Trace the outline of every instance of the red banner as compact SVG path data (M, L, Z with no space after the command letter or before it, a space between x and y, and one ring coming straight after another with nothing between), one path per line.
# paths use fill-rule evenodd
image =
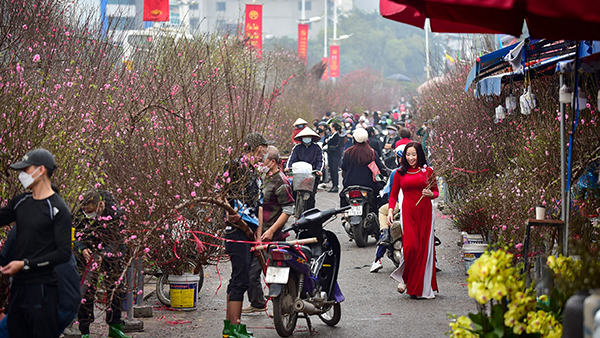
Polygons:
M321 80L326 81L330 80L329 79L329 60L327 57L323 57L322 60L322 64L326 65L325 66L325 70L323 73Z
M144 0L143 15L143 21L169 21L169 0Z
M339 69L340 61L339 56L340 58L339 52L340 54L339 46L333 45L331 46L330 47L330 55L329 72L329 76L332 78L339 78L340 71Z
M298 57L304 60L305 66L307 62L307 51L308 37L308 33L309 25L307 24L298 24Z
M245 19L245 36L248 40L248 42L252 47L256 48L259 55L262 55L262 5L250 4L246 4Z

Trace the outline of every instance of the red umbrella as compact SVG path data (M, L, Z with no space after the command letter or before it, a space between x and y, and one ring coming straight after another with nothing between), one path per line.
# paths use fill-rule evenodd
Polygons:
M600 1L593 0L439 0L380 0L380 14L386 18L415 26L420 28L424 28L425 18L429 18L432 31L454 33L503 33L517 36L521 35L524 20L527 20L530 36L538 38L584 40L595 40L600 39Z

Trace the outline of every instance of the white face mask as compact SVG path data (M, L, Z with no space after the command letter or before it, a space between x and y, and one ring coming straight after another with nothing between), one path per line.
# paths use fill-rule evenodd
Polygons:
M306 138L302 138L302 142L306 144L310 144L312 142L312 138L310 137Z
M33 175L34 174L38 171L40 167L39 167L31 174L27 174L26 172L22 171L19 173L18 178L22 184L25 189L27 189L39 176L34 178Z

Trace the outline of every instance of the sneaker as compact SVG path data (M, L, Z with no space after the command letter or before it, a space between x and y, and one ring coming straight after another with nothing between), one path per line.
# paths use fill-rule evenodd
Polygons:
M264 308L258 308L254 307L251 305L248 306L243 308L242 309L242 313L246 314L253 313L263 312L264 310Z
M402 294L403 293L406 291L406 284L403 283L399 283L398 286L397 291ZM411 297L412 299L412 294Z
M374 273L377 272L382 269L383 266L381 262L381 259L377 259L379 260L374 261L370 269L370 273Z

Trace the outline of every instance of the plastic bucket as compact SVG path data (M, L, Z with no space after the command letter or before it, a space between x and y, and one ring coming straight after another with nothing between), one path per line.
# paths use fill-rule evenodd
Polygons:
M169 275L168 279L170 286L170 293L171 307L183 310L196 310L197 308L198 289L199 275L191 274L187 274L180 275Z
M465 269L465 273L468 274L468 271L471 266L484 252L488 246L487 244L464 244L463 247L464 259Z
M465 232L462 232L462 240L463 244L484 244L486 243L483 238L484 237L480 234L469 234Z

